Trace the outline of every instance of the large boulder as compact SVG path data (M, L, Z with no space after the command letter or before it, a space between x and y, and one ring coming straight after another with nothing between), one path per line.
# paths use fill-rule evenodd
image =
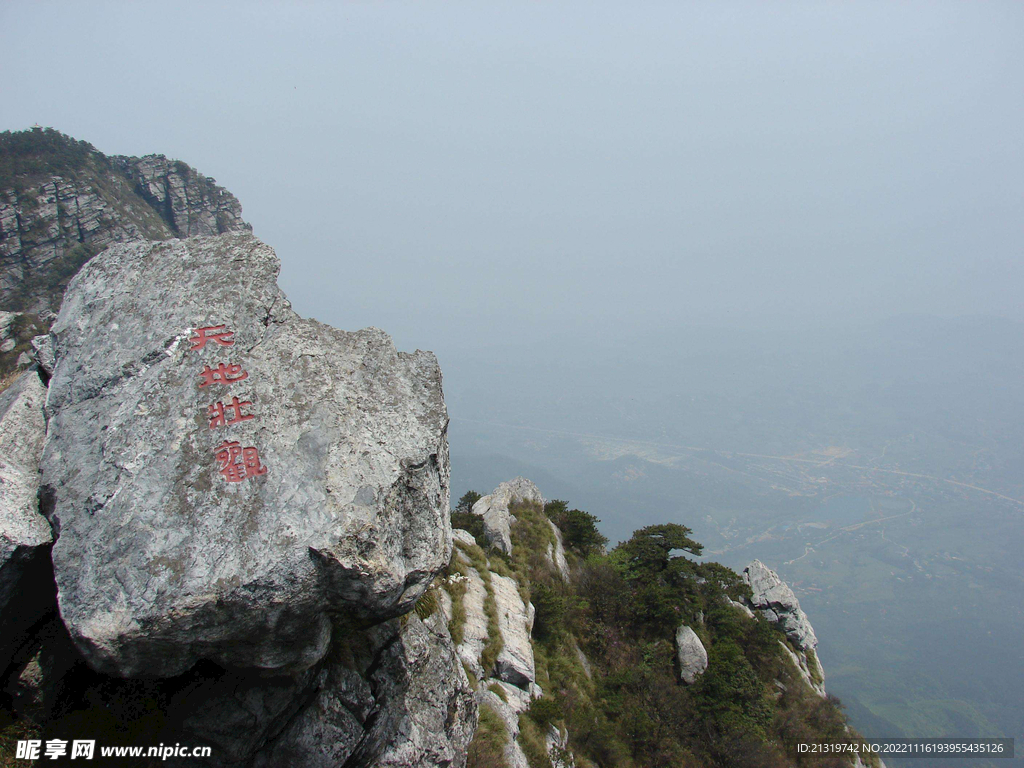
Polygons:
M472 507L472 513L482 517L485 535L489 543L507 554L512 552L511 531L512 516L509 509L510 505L527 501L544 505L544 499L536 485L521 476L510 481L502 482L492 493L477 500Z
M44 509L59 536L52 553L62 619L91 666L110 675L177 675L204 657L225 666L297 675L323 659L330 639L330 616L370 624L407 612L450 556L447 419L437 361L430 352L398 353L387 334L373 328L348 333L297 316L276 284L279 262L271 249L246 232L201 239L116 245L90 261L71 282L53 332L55 359L48 401L49 430L42 460Z
M687 684L693 684L697 679L708 668L708 654L702 642L693 629L685 625L681 625L677 630L675 636L680 679Z
M767 567L760 560L755 560L743 570L743 581L751 587L751 606L772 622L778 622L789 638L801 651L814 650L817 646L818 642L810 622L800 605L792 589L780 579L776 572Z

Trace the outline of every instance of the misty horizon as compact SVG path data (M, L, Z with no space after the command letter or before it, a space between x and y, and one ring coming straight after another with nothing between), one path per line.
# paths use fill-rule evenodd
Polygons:
M1024 10L1017 4L838 7L736 5L655 6L626 12L605 3L578 15L569 5L420 8L408 5L204 6L201 25L169 9L117 4L58 5L7 3L2 10L4 67L9 73L0 128L19 130L38 122L90 142L107 154L161 153L185 161L235 193L256 233L280 253L283 286L299 311L343 328L382 326L404 347L483 346L524 336L619 334L698 324L744 328L862 324L902 315L987 315L1023 321L1020 209L1024 196L1022 50L1014 33L1024 27ZM104 54L82 57L75 42L82 38ZM45 38L47 56L33 55Z

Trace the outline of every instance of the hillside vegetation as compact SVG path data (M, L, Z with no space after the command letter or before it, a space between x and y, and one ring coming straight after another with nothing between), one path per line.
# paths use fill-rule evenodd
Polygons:
M756 614L752 619L736 602L749 597L750 589L738 574L720 564L696 561L702 549L683 525L655 525L639 530L627 541L607 551L595 517L557 500L543 505L526 501L512 505L512 555L488 549L488 569L513 575L523 595L537 608L532 633L537 682L543 691L520 716L520 741L531 766L685 766L849 766L847 759L798 756L797 743L847 741L850 737L839 700L817 695L805 681L783 647L788 641L780 628ZM479 729L470 751L469 768L506 765L503 749L508 738L483 705ZM708 668L691 686L680 682L674 635L681 624L694 628L708 652ZM552 725L568 735L568 755L545 753L540 735ZM453 514L453 525L468 530L486 547L479 518L463 506ZM569 578L564 578L548 553L556 541L548 518L558 526L565 548Z

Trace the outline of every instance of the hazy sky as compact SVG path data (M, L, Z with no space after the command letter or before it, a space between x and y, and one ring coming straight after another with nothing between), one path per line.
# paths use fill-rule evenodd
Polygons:
M4 2L0 6L0 129L22 129L38 122L91 142L104 153L163 153L190 163L237 194L257 234L276 249L284 264L282 283L299 311L348 329L373 324L394 332L401 347L435 347L552 329L644 328L674 320L760 324L780 320L875 319L896 313L993 314L1024 320L1024 4L1018 2L836 3L289 3L285 4Z

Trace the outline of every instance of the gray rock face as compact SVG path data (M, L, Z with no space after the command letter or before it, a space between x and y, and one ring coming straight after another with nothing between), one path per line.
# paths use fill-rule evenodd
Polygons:
M157 213L143 203L133 216L117 206L116 196L104 195L99 191L101 184L98 175L93 183L55 174L24 190L0 189L0 298L7 306L33 311L43 308L56 308L50 296L40 296L37 290L28 288L33 284L48 284L47 275L73 270L88 256L114 243L135 239L162 239L173 236L173 232ZM122 193L131 195L130 185L124 179Z
M676 644L680 678L686 684L693 684L700 675L708 668L708 655L701 641L692 628L682 624L676 631Z
M50 584L40 582L48 578L48 555L52 537L50 526L40 513L37 494L39 483L39 463L45 432L43 409L46 391L35 371L25 371L0 396L0 679L11 660L12 654L24 642L23 633L50 608L49 602L41 599L39 594L52 590Z
M300 765L312 768L336 768L340 766L449 766L460 768L465 765L467 749L477 726L477 704L457 657L445 624L436 613L424 621L411 613L400 628L397 620L347 639L372 653L359 663L340 655L327 661L320 673L313 698L255 757L254 768Z
M282 733L258 754L253 764L255 768L274 768L278 766L301 765L311 768L334 768L345 764L364 736L364 724L373 707L374 702L368 683L353 671L340 665L329 665L319 673L313 700L295 716Z
M534 605L524 603L514 579L496 574L492 574L491 578L498 614L499 626L504 645L495 663L496 676L502 680L523 689L527 689L536 679L534 655L530 639L535 615Z
M242 219L240 203L230 192L216 185L214 179L202 175L183 162L170 160L162 155L154 154L139 158L116 156L110 158L112 164L134 183L137 192L157 211L161 212L177 237L206 236L251 229Z
M330 615L336 612L374 623L408 611L449 556L447 418L436 359L429 352L397 353L387 334L371 328L349 334L297 316L275 284L279 265L273 251L248 234L236 233L201 239L117 245L90 261L71 282L53 332L56 357L48 400L49 431L42 461L46 513L60 534L52 552L62 617L81 652L98 671L125 676L179 674L203 657L227 666L296 673L318 663L328 647Z
M477 704L467 677L455 653L447 627L440 613L436 612L425 621L410 613L397 640L386 649L372 678L377 704L372 716L372 727L359 748L359 754L370 758L363 763L381 767L437 766L465 768L468 745L475 734L477 723Z
M743 579L752 589L752 607L760 612L771 621L778 621L789 638L802 650L814 650L818 642L813 629L806 615L800 607L799 602L791 588L782 581L777 574L757 559L744 569Z
M536 485L521 476L513 480L501 483L492 493L479 499L473 506L472 513L483 517L485 535L492 546L496 547L507 554L512 553L511 528L512 516L509 510L510 505L525 501L531 501L544 505L544 499Z

